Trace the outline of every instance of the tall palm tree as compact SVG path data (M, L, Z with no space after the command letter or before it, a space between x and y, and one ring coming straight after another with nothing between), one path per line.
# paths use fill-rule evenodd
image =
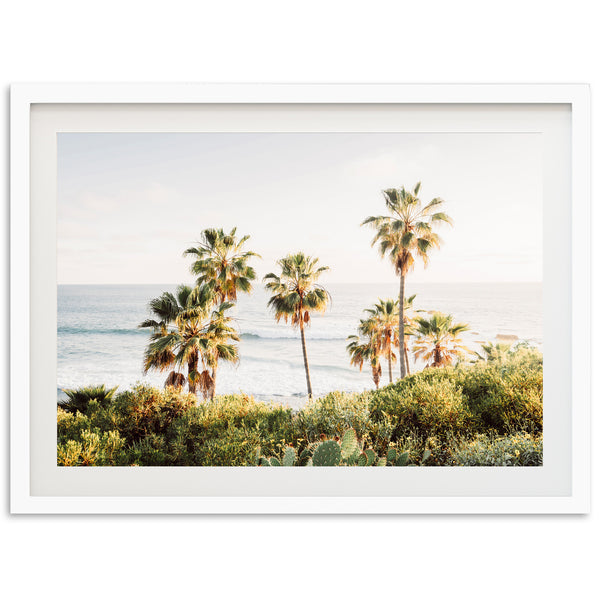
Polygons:
M187 367L187 381L190 393L196 393L198 388L205 397L214 397L217 362L219 358L233 362L237 361L237 348L230 342L239 340L237 333L231 324L232 319L224 314L233 304L229 302L224 302L211 312L214 300L214 293L207 285L193 290L190 286L180 285L175 294L165 292L159 297L150 301L149 307L155 318L146 320L138 326L153 330L144 358L144 374L151 370L165 371L172 369L164 385L181 385L185 378L178 368Z
M396 356L394 352L394 348L399 345L397 324L398 314L398 302L391 299L383 300L379 298L379 302L369 309L364 310L369 316L360 322L359 328L359 332L371 339L376 347L378 352L386 357L388 363L389 383L393 383L392 367L392 363L396 361Z
M382 373L382 370L379 358L379 351L372 339L366 341L361 343L361 337L354 335L347 337L348 344L346 348L350 355L351 361L351 365L358 366L361 371L365 361L369 361L372 372L372 377L377 390L378 389Z
M426 367L439 367L452 364L454 358L461 358L470 351L464 346L459 334L469 329L468 325L463 323L454 323L452 315L447 315L435 311L429 318L415 317L416 327L415 334L417 339L414 344L414 352L415 358L422 358L426 363Z
M226 301L236 301L238 292L250 293L252 287L252 282L256 277L255 269L248 265L248 260L253 257L260 257L255 252L241 250L243 246L250 236L246 235L239 240L236 237L237 228L233 228L228 234L221 229L207 229L202 232L198 246L189 248L184 252L184 256L189 255L195 259L190 268L192 273L197 276L197 286L206 285L213 289L216 305Z
M330 268L326 266L317 267L318 259L306 255L301 252L287 256L276 262L281 269L281 274L268 273L263 279L266 289L273 293L267 305L272 309L277 323L282 319L287 323L290 319L292 326L300 329L308 396L312 398L312 390L306 346L305 333L305 327L310 326L310 312L324 312L331 299L330 294L320 285L316 283L321 274Z
M420 257L426 267L428 263L430 249L439 247L441 240L432 228L439 222L453 223L445 213L435 211L444 201L440 198L435 198L423 207L418 195L421 185L419 181L411 192L403 187L399 189L388 189L383 191L386 206L390 214L386 216L371 216L364 220L362 225L370 225L377 231L372 241L372 246L378 245L381 257L389 256L396 273L400 278L399 303L399 355L404 357L404 303L406 275L413 269L416 257ZM400 359L401 379L406 375L406 362Z

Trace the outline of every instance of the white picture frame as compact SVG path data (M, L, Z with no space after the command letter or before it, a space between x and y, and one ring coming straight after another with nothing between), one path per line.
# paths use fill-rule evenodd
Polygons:
M176 84L19 84L11 87L11 513L584 513L590 511L590 99L588 85L176 85ZM216 111L246 106L263 107L263 118L268 118L268 107L400 107L405 112L427 110L432 132L443 122L434 115L459 108L462 120L455 127L473 127L475 132L488 124L483 117L476 125L483 106L497 114L522 111L526 115L539 114L533 121L521 118L518 130L547 134L547 160L552 160L553 152L567 152L570 159L556 164L566 182L571 197L551 199L564 209L562 215L576 215L570 225L570 251L559 253L566 258L561 280L552 285L570 285L567 329L570 330L569 377L555 379L551 387L569 382L570 399L560 419L549 419L556 440L569 439L568 447L554 448L545 438L544 467L550 475L560 467L564 484L557 493L540 488L536 494L525 486L531 474L526 467L518 470L520 482L511 474L506 493L469 494L466 479L462 488L460 467L413 470L429 472L423 485L431 492L412 496L411 494L367 494L378 482L362 479L360 493L285 494L288 483L280 472L269 476L283 479L258 481L250 467L242 475L237 468L210 468L211 486L229 479L229 488L234 489L233 472L243 490L255 488L252 494L170 494L165 469L153 467L152 478L164 478L165 485L149 492L140 479L139 494L134 485L127 493L112 493L131 479L130 468L74 468L79 488L59 483L50 492L41 492L41 479L56 477L55 467L41 465L39 446L56 432L39 419L37 379L56 364L50 359L31 365L31 354L37 346L52 340L51 322L49 329L30 326L40 322L37 311L54 307L49 291L57 280L51 268L35 272L36 257L52 255L52 216L55 214L51 190L40 204L40 181L57 169L51 152L52 134L60 131L186 130L186 119L193 107L212 107ZM568 109L568 149L555 147L561 138L544 129L544 114L557 105ZM491 474L485 468L469 473L483 482L499 477L503 467ZM205 468L197 468L182 475L190 481L210 477ZM345 491L354 485L351 472L338 488ZM119 110L141 116L124 122ZM149 126L142 114L152 113L155 125ZM159 125L159 113L169 113L172 117ZM39 221L45 221L47 235L39 235ZM99 481L106 491L102 495L93 491ZM550 232L559 230L560 221L548 225ZM261 496L261 484L272 490ZM239 128L243 115L230 126ZM503 132L500 118L494 131ZM198 125L191 122L187 127L197 132ZM550 197L553 190L545 188L544 193Z

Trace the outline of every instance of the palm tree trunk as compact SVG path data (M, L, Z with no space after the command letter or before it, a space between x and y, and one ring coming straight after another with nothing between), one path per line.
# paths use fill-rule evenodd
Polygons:
M191 358L188 362L188 385L190 393L196 394L196 384L191 380L190 373L197 371L197 358Z
M392 365L391 350L391 344L388 350L388 358L387 356L388 361L389 379L389 383L393 383Z
M379 389L380 375L380 368L379 364L375 365L372 364L372 375L374 383L375 383L376 389Z
M400 379L404 378L406 374L405 360L402 360L405 354L404 324L404 306L405 284L405 278L404 274L401 274L400 279L399 306L399 347Z
M212 370L211 376L212 380L212 385L210 393L210 400L212 401L214 400L216 385L216 373L217 369L215 366Z
M312 388L310 379L310 375L308 362L304 329L303 321L301 319L300 324L301 339L303 354L305 370L307 385L308 395L309 399L312 398Z
M409 363L408 348L406 344L405 343L404 353L406 365L406 369L407 375L410 375L410 368Z

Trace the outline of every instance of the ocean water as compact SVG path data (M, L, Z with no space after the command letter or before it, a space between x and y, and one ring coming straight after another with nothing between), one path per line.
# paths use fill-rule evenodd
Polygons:
M62 396L62 389L102 383L124 390L139 381L162 387L166 374L157 373L142 374L143 353L151 332L136 328L149 314L147 308L149 300L165 291L175 291L174 285L59 285L58 290L58 366L57 395ZM217 394L245 392L260 399L285 403L297 409L306 402L306 384L299 332L284 323L277 324L268 309L266 292L258 287L251 295L242 295L232 312L241 335L239 365L221 364L217 378ZM542 347L543 340L542 283L475 283L459 284L437 283L414 283L407 281L406 295L417 294L414 308L451 313L457 321L469 323L470 331L462 336L469 347L476 349L481 341L494 341L498 334L513 335ZM373 388L369 365L365 365L362 372L351 366L345 349L347 336L354 334L363 310L382 298L397 297L398 284L390 282L385 284L340 284L328 286L333 301L330 309L323 315L314 315L306 336L313 393L318 396L332 390L357 391ZM387 383L387 365L384 361L382 383ZM397 364L393 375L400 375ZM423 367L413 362L412 369Z

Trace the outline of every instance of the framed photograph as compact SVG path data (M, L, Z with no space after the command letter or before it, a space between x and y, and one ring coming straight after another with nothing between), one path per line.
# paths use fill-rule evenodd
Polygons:
M590 103L586 85L23 85L11 88L11 512L16 513L585 513L590 501Z

